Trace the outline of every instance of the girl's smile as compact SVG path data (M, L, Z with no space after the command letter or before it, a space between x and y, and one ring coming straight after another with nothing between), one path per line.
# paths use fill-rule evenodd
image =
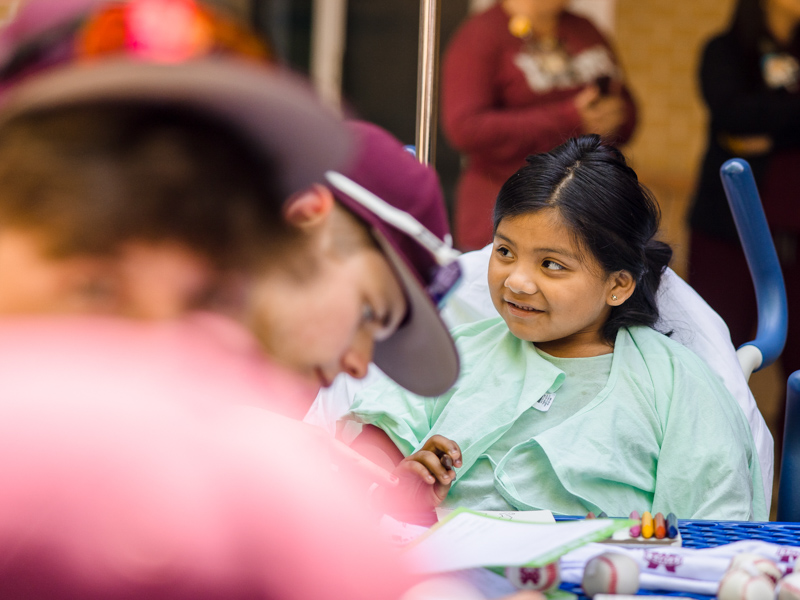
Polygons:
M543 312L526 304L525 303L508 299L503 299L508 305L509 311L517 316L524 318L530 317Z
M513 334L521 339L535 343L538 348L552 355L565 357L592 356L611 352L612 348L602 335L602 329L610 314L612 305L621 304L633 290L620 290L618 274L606 274L593 256L578 245L556 209L543 209L538 212L505 218L499 223L495 236L488 277L493 303Z

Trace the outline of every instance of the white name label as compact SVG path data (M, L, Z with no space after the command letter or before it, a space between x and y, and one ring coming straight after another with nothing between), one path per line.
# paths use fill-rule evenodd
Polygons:
M556 396L556 393L546 393L535 403L533 404L533 408L542 412L547 412L551 406Z

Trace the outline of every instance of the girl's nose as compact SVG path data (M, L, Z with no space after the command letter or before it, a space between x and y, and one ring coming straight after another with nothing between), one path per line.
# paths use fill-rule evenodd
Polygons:
M516 294L534 294L538 289L533 279L525 270L517 268L506 278L505 285L509 290Z

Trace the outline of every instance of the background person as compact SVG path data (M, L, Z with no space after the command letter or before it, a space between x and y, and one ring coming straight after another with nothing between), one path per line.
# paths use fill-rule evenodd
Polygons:
M702 91L709 113L707 144L689 218L691 231L688 281L720 315L729 327L734 345L738 346L751 339L756 325L756 300L747 265L720 179L719 169L726 160L736 157L744 158L751 164L784 275L790 316L786 344L780 360L785 374L800 369L800 321L792 316L800 309L800 213L795 198L800 187L800 37L796 34L800 19L800 5L790 0L738 0L727 30L709 40L703 51L699 76ZM777 448L782 448L783 416L773 428ZM781 400L780 416L784 408Z
M442 69L442 115L444 131L451 145L465 156L465 164L456 193L454 231L457 245L465 250L480 249L492 240L491 212L496 195L505 180L523 164L527 155L546 151L579 133L599 133L616 144L630 139L636 120L635 104L624 85L623 73L607 40L589 21L565 10L568 0L502 0L488 10L472 17L455 33L447 49Z
M746 264L719 176L719 169L726 160L735 157L745 158L752 166L769 224L774 234L786 281L791 306L797 306L797 293L793 286L800 215L794 202L800 159L800 41L796 33L800 12L797 3L785 0L739 0L728 30L710 40L704 49L700 72L700 83L710 115L707 147L690 217L692 233L689 281L728 323L734 344L738 345L750 339L756 316L755 299ZM794 341L798 338L790 330L783 358L789 371L800 368Z

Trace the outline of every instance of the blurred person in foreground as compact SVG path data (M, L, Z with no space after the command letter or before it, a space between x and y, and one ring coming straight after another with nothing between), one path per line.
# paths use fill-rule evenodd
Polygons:
M246 308L257 286L259 302L270 296L255 280L304 264L283 304L302 306L305 280L323 274L341 257L368 253L371 259L327 306L345 309L346 331L319 331L319 341L337 339L346 347L357 338L419 329L421 309L409 312L426 292L411 293L376 242L348 254L313 253L328 239L309 233L333 213L331 206L304 193L285 206L284 198L311 188L329 168L343 170L360 140L334 116L326 113L296 81L263 65L257 39L195 2L176 0L93 3L60 0L30 3L4 39L0 128L0 431L0 596L53 598L397 598L413 582L395 555L378 540L362 496L331 476L330 445L304 426L276 414L301 411L309 390L294 376L266 360L256 341L241 324L254 317ZM454 350L449 371L431 385L448 385L458 370ZM293 322L319 315L298 309ZM357 220L340 228L365 227Z
M624 75L610 44L591 22L568 11L568 0L499 0L493 7L468 19L455 34L447 49L442 70L442 114L444 131L453 147L464 155L465 165L457 188L454 231L457 245L464 250L480 249L492 241L492 211L495 199L503 183L523 165L528 155L544 152L579 134L596 133L618 145L631 138L636 122L636 110L633 100L624 83Z
M20 35L3 60L0 117L0 335L0 456L0 596L11 598L305 598L334 593L342 598L397 597L410 582L358 509L360 497L331 478L327 445L276 413L296 412L308 393L294 376L266 360L251 335L231 317L241 312L246 279L258 256L281 248L293 235L281 222L283 198L319 179L326 169L344 166L352 142L336 116L323 112L303 85L261 64L256 39L239 30L235 39L221 35L236 27L191 2L110 3L86 14L76 2L31 3L7 36ZM305 465L300 473L278 458L286 452ZM175 35L161 39L167 24ZM163 26L150 36L150 22Z

